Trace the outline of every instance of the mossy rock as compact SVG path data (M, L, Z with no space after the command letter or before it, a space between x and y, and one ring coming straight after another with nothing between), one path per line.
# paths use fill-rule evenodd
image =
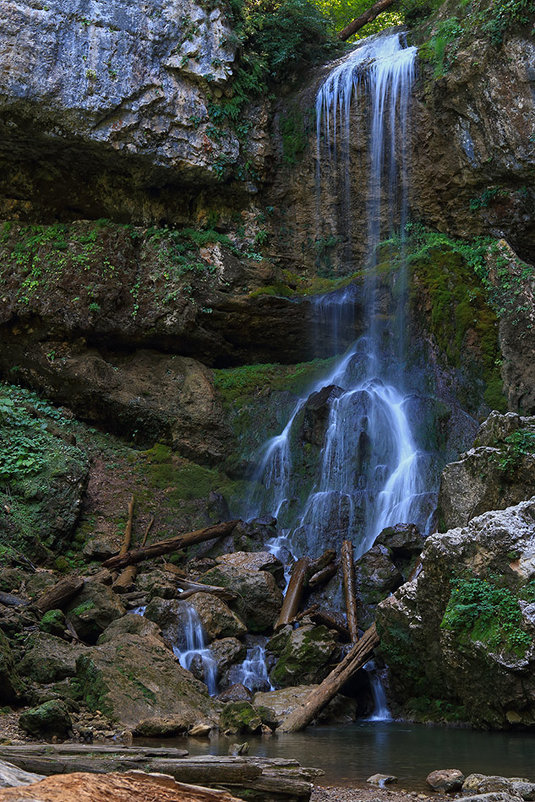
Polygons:
M44 614L39 624L39 628L42 632L52 634L50 635L62 636L66 628L66 622L65 615L61 609L53 609Z
M35 708L26 711L19 717L19 726L27 733L34 736L51 736L56 735L62 737L66 737L72 728L72 722L67 707L62 701L56 700L51 700Z
M329 665L336 653L338 644L336 636L324 626L309 627L304 626L294 630L288 627L280 634L268 642L267 649L272 652L276 650L280 656L271 672L271 681L279 687L286 687L298 684L320 682L327 674L329 670Z
M247 701L229 702L223 710L220 717L220 726L223 731L229 731L233 733L253 733L258 731L262 725L262 720L257 710Z

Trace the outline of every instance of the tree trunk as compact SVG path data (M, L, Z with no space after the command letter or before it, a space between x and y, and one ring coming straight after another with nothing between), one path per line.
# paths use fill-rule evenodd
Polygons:
M182 549L198 543L228 535L232 532L239 520L233 520L184 534L140 548L129 551L124 556L118 555L112 557L103 562L103 567L115 570L158 556Z
M137 572L137 567L130 565L122 571L122 572L116 579L113 584L113 589L119 593L125 592L131 588L135 579ZM130 547L132 535L133 519L135 500L134 494L132 495L128 506L128 515L123 542L118 556L124 556L128 551Z
M347 25L343 30L338 33L338 37L341 41L345 41L365 25L376 19L376 17L388 8L394 4L395 0L379 0L375 4L362 14Z
M84 578L73 576L68 576L59 581L55 585L44 592L37 600L36 605L43 614L48 611L54 609L62 609L64 605L72 599L82 588L84 584Z
M304 703L295 709L284 720L276 732L283 733L289 733L299 731L306 727L330 701L354 673L368 661L374 649L379 644L379 637L374 623L364 634L362 638L351 649L346 656L317 688L309 694Z
M358 639L358 625L357 616L356 593L355 570L353 554L353 544L348 540L344 540L342 544L341 553L343 584L348 626L351 642L356 643Z
M325 583L335 575L337 571L337 566L336 562L332 562L321 570L316 573L312 575L308 583L309 588L313 590Z
M309 559L303 556L294 564L290 580L279 616L274 627L275 631L289 623L297 614L306 583L309 564Z

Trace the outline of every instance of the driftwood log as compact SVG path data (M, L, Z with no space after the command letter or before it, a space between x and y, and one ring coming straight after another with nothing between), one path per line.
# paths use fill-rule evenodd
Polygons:
M283 721L276 732L282 733L288 733L300 731L308 725L338 692L349 678L370 659L371 654L379 642L379 637L374 623L364 634L362 638L353 646L346 656L333 670L322 683L307 696L303 704L293 710Z
M358 17L352 21L343 29L338 33L338 37L341 41L345 41L358 31L365 25L375 20L377 16L394 4L395 0L378 0L378 1Z
M84 579L76 576L67 576L58 582L39 596L36 602L37 607L42 614L53 609L62 609L73 597L79 593L84 585Z
M103 567L113 570L121 569L129 565L133 565L148 559L180 550L189 546L209 540L229 535L237 524L239 520L233 520L183 534L136 549L131 550L123 555L117 555L108 559L103 562Z
M303 557L296 561L293 567L290 579L279 616L274 627L275 630L279 629L289 623L297 614L306 584L309 565L309 558Z
M351 642L356 643L358 639L358 623L357 614L356 591L355 570L353 550L353 544L348 540L344 540L341 549L341 558L343 585L348 627Z
M264 793L279 799L308 800L312 790L311 779L324 773L320 770L301 767L295 760L282 758L211 756L186 757L183 750L170 748L120 747L111 747L75 744L24 744L11 746L0 745L0 757L25 770L48 776L58 774L71 775L78 772L97 773L101 779L103 773L136 769L167 774L181 782L203 785L225 786L238 794L251 795L258 799Z
M137 572L137 568L133 565L128 565L115 580L113 584L113 588L116 592L121 593L125 592L132 588ZM123 542L118 556L124 556L130 548L132 536L134 508L135 504L135 498L132 494L128 507L128 515Z

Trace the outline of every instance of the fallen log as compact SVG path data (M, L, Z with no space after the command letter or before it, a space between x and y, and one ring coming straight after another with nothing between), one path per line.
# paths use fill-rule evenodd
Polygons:
M178 579L177 584L178 588L182 588L182 592L179 597L182 601L197 593L208 593L217 597L224 601L230 601L234 600L239 596L236 592L229 589L217 586L203 585L199 583L191 582L186 580Z
M350 634L350 641L355 644L358 640L358 626L356 596L356 591L355 570L353 552L353 544L348 540L344 540L342 544L341 553L342 576L347 618L348 629Z
M119 554L104 561L102 565L107 569L116 570L155 557L170 553L207 540L216 539L230 534L237 524L239 520L233 520L179 535L163 541L159 541L148 546L131 550L123 555Z
M348 628L342 624L332 615L320 609L312 611L310 615L314 623L325 626L330 629L337 631L346 641L350 641L350 634Z
M289 623L297 614L306 583L309 564L309 559L305 557L301 557L294 565L292 571L291 576L280 613L274 627L275 631Z
M354 645L343 660L336 666L322 683L308 695L303 704L293 710L283 721L277 730L278 733L288 733L300 731L308 725L338 692L348 679L369 660L374 648L379 644L379 637L374 623L364 634L362 638Z
M307 576L311 577L322 571L334 561L336 556L335 550L331 549L327 549L320 557L309 561Z
M125 568L113 583L113 589L120 594L132 588L137 572L137 568L131 564ZM135 506L135 498L132 494L128 507L128 515L123 542L118 556L124 556L128 551L130 547L132 534L134 506Z
M345 41L365 25L372 21L395 2L395 0L379 0L377 2L358 17L352 21L343 29L338 33L338 37L341 41Z
M20 598L12 594L0 591L0 604L7 606L13 607L26 606L29 604L26 600Z
M39 610L43 614L52 609L62 609L74 596L78 594L84 585L84 579L76 576L67 576L58 582L39 596L36 602L36 606Z
M158 802L241 802L227 791L205 788L177 782L171 778L148 774L141 771L130 771L126 773L115 773L104 775L77 773L65 776L51 776L28 785L0 790L0 802L36 802L56 802L60 799L64 802L82 802L87 799L93 802L129 802L133 800L158 800Z
M142 542L142 546L143 548L146 544L147 539L155 520L154 516L152 516L146 528Z
M338 567L335 561L325 567L310 577L308 584L309 588L313 590L325 583L335 575Z

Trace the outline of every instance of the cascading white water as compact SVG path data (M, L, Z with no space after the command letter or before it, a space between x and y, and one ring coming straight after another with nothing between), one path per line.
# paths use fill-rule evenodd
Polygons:
M274 688L269 678L266 662L265 645L257 644L247 650L246 658L239 666L232 670L231 677L232 682L240 683L253 692L273 690Z
M382 236L393 233L395 220L403 225L407 216L407 161L405 153L410 96L415 67L416 49L404 46L403 35L398 33L368 39L328 75L317 93L316 106L317 123L316 174L318 218L321 207L323 171L336 162L343 186L338 186L345 228L350 231L350 125L352 106L366 94L370 109L369 131L361 133L369 139L369 174L367 196L369 257L363 299L368 333L338 360L331 373L309 390L312 394L332 385L329 410L314 486L305 499L302 495L303 478L292 465L292 448L302 448L299 439L308 396L298 400L281 434L267 442L255 479L256 488L247 511L250 517L269 512L278 518L282 536L270 546L275 551L287 543L295 554L317 555L324 548L347 537L354 542L357 557L369 549L382 528L401 522L414 522L424 529L429 515L429 491L423 476L428 457L416 444L408 416L410 397L403 389L403 318L405 277L401 268L398 277L398 308L382 322L379 307L375 253ZM317 316L329 320L335 347L341 327L353 320L355 291L352 287L317 298Z
M173 651L183 668L190 670L194 660L200 660L202 667L204 681L207 686L209 694L213 696L217 694L217 664L211 652L207 647L204 631L199 617L193 606L187 605L184 631L185 649L178 642L173 645Z

